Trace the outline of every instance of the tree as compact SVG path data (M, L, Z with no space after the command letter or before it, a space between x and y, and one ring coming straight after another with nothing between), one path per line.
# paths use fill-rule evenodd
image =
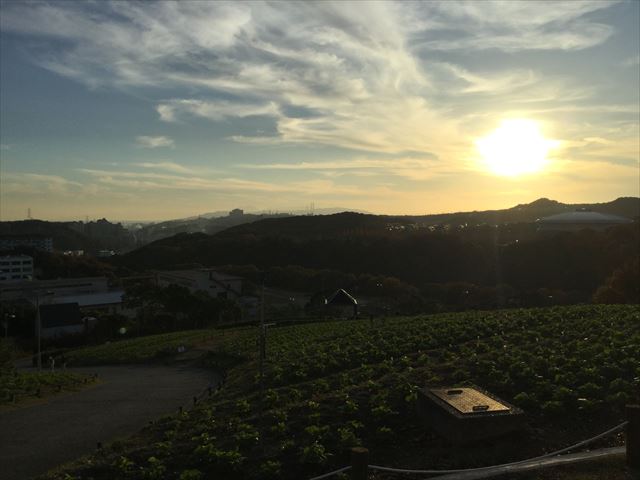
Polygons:
M594 303L640 303L640 255L626 262L620 267L615 270L597 290L593 296Z

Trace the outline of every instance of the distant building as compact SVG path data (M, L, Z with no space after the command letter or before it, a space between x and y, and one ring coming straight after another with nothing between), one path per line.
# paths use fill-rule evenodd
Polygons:
M564 231L573 232L585 229L600 230L604 230L610 227L615 226L632 223L631 219L615 215L583 210L563 213L550 216L537 220L538 231Z
M210 296L218 298L238 299L241 295L242 287L242 278L240 277L223 274L210 269L203 268L199 269L168 271L156 271L156 281L159 286L179 285L188 289L193 293L200 291L208 293Z
M241 217L244 215L244 211L241 209L237 209L237 208L230 211L229 214L230 217Z
M42 333L44 337L52 337L82 332L91 327L95 319L90 318L90 312L98 311L108 314L121 314L128 315L133 313L124 309L123 303L124 291L110 289L107 277L82 277L64 279L23 281L0 283L0 302L28 302L39 307L42 316L43 328Z
M28 236L17 235L13 236L4 236L0 237L0 251L5 250L12 250L18 247L31 247L40 250L50 252L53 250L53 242L51 237L47 237L35 235Z
M0 257L0 283L11 282L31 281L33 277L33 258L26 255L10 255Z

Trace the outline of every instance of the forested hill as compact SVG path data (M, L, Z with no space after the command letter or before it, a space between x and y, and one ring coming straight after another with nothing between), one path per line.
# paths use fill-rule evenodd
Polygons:
M555 235L539 235L535 223L516 223L498 226L482 225L453 228L397 228L399 222L416 223L408 217L388 217L350 213L327 216L313 216L266 220L232 228L213 236L202 234L182 234L150 244L114 260L123 266L137 270L152 268L170 268L179 264L224 265L254 265L259 268L293 265L315 270L328 269L353 274L372 274L393 277L421 289L424 285L462 282L490 286L505 284L522 291L545 288L577 293L575 297L586 301L601 284L617 269L637 258L640 235L638 222L598 232L589 230ZM550 206L548 201L543 201L543 207Z

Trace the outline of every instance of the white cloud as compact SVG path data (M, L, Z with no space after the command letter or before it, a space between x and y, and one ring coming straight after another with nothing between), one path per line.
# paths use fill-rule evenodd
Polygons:
M147 169L162 170L177 173L193 173L192 169L186 167L182 165L172 162L166 161L161 162L147 162L135 163L136 166L139 166Z
M52 175L24 172L3 172L0 177L2 181L2 185L1 189L3 194L11 193L20 195L24 194L40 196L50 194L66 196L71 196L76 195L82 191L83 184L66 178L59 175Z
M346 176L370 176L401 177L413 180L428 180L441 175L446 175L450 173L450 169L437 160L406 157L387 159L373 159L361 158L324 161L289 163L249 164L238 165L240 168L260 170L305 171L309 171L331 177Z
M258 104L248 104L234 103L226 101L218 101L214 102L191 99L177 99L162 103L157 106L157 111L161 120L169 122L175 121L179 115L188 114L199 117L207 118L211 120L221 120L228 117L244 118L250 116L275 116L279 115L278 106L273 102Z
M215 121L266 115L275 121L276 135L260 136L239 132L228 137L236 142L318 144L392 153L445 151L459 136L456 121L438 99L443 95L521 95L521 90L543 89L552 96L567 94L566 85L551 91L547 85L558 86L553 77L541 77L529 69L514 69L486 74L452 63L443 64L423 55L425 51L470 49L527 50L576 50L603 43L612 34L612 27L592 21L588 14L611 6L613 2L577 1L549 4L545 2L322 2L256 3L193 2L9 4L2 13L2 30L64 39L60 47L37 57L43 66L93 87L112 86L119 88L153 87L190 90L190 95L155 102L160 119L169 123L193 116ZM147 147L172 146L165 137L139 137L139 142ZM306 110L306 116L288 114L289 107Z
M266 193L320 195L332 195L365 196L371 194L372 188L353 185L338 184L330 180L318 179L273 183L232 177L211 178L200 176L193 176L166 174L150 172L136 172L124 170L79 169L79 172L86 174L102 185L106 185L118 191L136 191L134 192L173 190L209 192L214 191L232 193L236 192L251 193Z
M604 42L614 33L611 26L592 21L586 15L595 11L609 8L618 2L605 0L598 1L588 0L577 0L553 3L552 8L547 1L510 1L486 0L481 2L465 1L431 2L426 6L422 4L412 4L413 12L428 11L435 25L413 31L417 41L422 47L432 50L482 50L493 49L511 52L531 50L579 50L595 46ZM447 29L454 34L445 39L428 34Z
M164 136L137 136L136 141L137 145L144 148L152 148L171 147L175 146L174 140L168 137Z

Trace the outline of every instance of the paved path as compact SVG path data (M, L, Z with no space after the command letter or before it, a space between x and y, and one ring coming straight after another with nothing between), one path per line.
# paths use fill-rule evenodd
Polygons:
M189 367L153 366L109 366L97 367L75 368L71 371L97 373L102 382L83 391L55 396L45 403L0 413L0 479L5 480L25 480L33 476L45 473L49 469L95 450L97 442L106 443L110 440L137 432L152 419L177 410L182 405L188 407L192 401L192 397L199 394L208 386L217 382L217 378L210 372Z

